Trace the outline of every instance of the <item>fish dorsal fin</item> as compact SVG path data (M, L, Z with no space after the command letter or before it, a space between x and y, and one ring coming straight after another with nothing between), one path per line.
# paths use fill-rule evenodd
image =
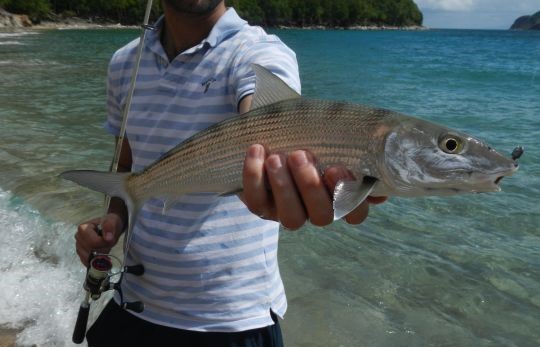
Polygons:
M337 183L334 192L334 201L333 205L334 209L334 220L341 219L361 204L369 195L373 190L378 180L375 177L365 176L362 181L344 181L342 180Z
M286 83L263 66L256 64L252 64L252 68L255 73L256 77L255 91L251 105L251 110L255 109L281 101L297 98L301 97L297 92L287 85Z

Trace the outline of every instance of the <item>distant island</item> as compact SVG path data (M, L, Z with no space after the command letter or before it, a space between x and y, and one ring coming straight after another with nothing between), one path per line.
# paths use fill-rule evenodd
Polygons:
M241 16L251 23L269 27L322 28L366 29L393 29L422 28L423 15L413 0L226 0L226 4L235 8ZM144 7L139 1L107 0L105 7L103 1L74 0L34 0L30 1L12 0L0 0L0 26L27 26L46 23L73 23L134 25L139 23L143 17ZM162 13L160 1L153 1L153 19Z
M530 15L522 16L515 20L515 21L510 28L512 30L540 30L540 11L539 11L532 15Z

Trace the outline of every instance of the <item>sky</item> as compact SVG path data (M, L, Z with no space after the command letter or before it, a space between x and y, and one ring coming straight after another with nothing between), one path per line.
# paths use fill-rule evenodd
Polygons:
M414 0L424 15L424 26L432 28L454 28L477 29L508 29L518 17L525 15L531 15L540 10L540 0Z

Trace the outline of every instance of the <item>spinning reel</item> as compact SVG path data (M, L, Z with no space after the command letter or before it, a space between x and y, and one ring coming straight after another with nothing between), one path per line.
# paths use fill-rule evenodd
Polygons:
M144 305L141 301L131 302L125 302L120 284L125 273L140 276L144 273L144 265L125 266L119 270L120 259L110 254L92 252L90 258L85 280L83 287L86 292L85 297L80 306L72 338L73 342L79 344L84 340L87 324L91 301L95 301L101 297L102 293L111 290L116 290L120 298L120 306L124 309L139 313L144 310ZM119 278L115 281L110 281L115 277ZM115 272L115 263L117 264Z

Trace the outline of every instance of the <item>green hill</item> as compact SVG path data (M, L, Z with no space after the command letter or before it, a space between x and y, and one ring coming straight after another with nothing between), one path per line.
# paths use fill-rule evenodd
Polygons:
M242 16L250 22L267 26L297 26L301 27L312 26L347 27L361 25L413 26L422 26L423 16L413 0L258 0L231 0L226 2L235 7Z
M516 19L510 29L517 30L540 30L540 11L539 11L532 15L523 16Z
M386 26L422 26L423 16L413 0L226 0L227 5L235 7L240 14L251 23L266 26L302 26L346 27L363 25ZM0 6L10 12L20 14L27 14L33 22L55 19L59 15L65 18L75 16L116 22L127 25L140 23L145 5L139 0L0 0ZM154 18L161 13L160 1L154 1Z

